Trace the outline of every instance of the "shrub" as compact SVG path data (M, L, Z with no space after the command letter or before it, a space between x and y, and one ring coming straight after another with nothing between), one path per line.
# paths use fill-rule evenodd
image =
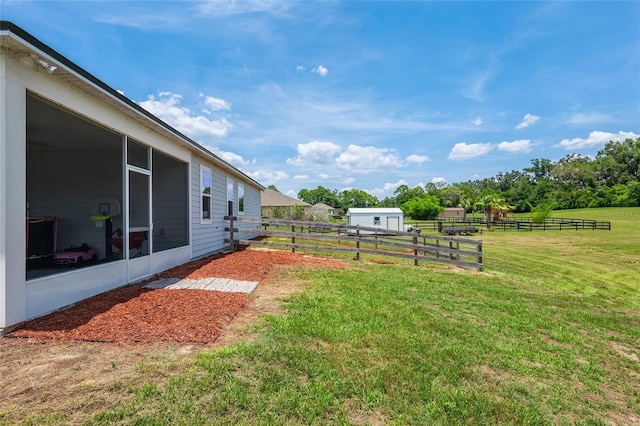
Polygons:
M554 207L553 203L544 203L534 207L530 205L531 211L531 219L533 223L542 223L551 216L552 211Z

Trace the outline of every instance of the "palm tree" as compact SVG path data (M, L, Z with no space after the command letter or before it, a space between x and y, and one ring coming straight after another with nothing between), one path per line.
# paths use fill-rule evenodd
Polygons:
M476 208L479 208L483 210L486 216L487 226L489 227L492 220L492 214L496 220L500 215L501 216L500 212L506 212L514 209L516 206L509 205L504 198L499 196L496 194L489 194L480 198L476 203Z
M474 201L471 197L462 196L458 205L458 207L460 207L464 208L466 212L471 212L473 209L476 203Z

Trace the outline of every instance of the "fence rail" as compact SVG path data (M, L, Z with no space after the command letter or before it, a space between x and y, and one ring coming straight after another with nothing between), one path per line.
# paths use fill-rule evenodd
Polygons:
M482 270L482 241L465 238L459 238L395 231L369 227L342 225L337 224L262 218L256 219L231 216L224 216L229 225L224 230L229 233L229 238L225 240L233 252L238 245L257 245L271 247L287 248L294 252L298 249L354 253L357 261L364 254L375 256L388 256L413 260L414 265L418 266L420 261L451 264L461 267ZM238 240L238 234L246 237Z
M512 218L501 220L487 222L486 218L479 218L469 218L462 220L441 220L441 222L460 224L479 225L483 225L489 228L495 229L523 231L550 230L556 230L560 231L565 230L611 230L611 222L607 221L600 221L585 219L555 218L548 218L541 222L534 222L529 218ZM420 226L424 229L429 229L438 230L438 220L425 226L425 223Z

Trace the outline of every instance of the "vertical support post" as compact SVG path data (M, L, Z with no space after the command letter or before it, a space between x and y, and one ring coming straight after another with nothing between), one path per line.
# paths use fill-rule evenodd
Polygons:
M291 228L291 230L294 235L293 234L291 240L292 244L292 253L295 253L295 225L292 225Z
M482 247L482 242L480 242L477 247L478 254L477 261L478 265L479 263L479 271L482 271L483 269L482 262L483 264Z
M436 239L436 258L440 259L440 239Z
M413 236L414 254L414 266L418 266L418 260L417 255L418 257L417 240L417 236Z
M231 215L229 215L229 232L230 250L232 253L235 252L235 248L234 233L234 217Z
M449 241L449 247L450 251L449 256L450 260L454 260L455 258L453 250L454 248L453 241Z
M360 260L360 234L359 225L357 225L356 228L356 259L354 260Z

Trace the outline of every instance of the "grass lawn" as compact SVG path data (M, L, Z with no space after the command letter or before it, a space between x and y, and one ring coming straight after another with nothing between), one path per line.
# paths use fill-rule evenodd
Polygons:
M117 408L94 415L93 424L484 424L640 424L640 208L582 210L558 212L558 216L612 221L612 231L485 232L480 238L484 241L484 273L434 266L385 265L353 262L349 270L291 271L281 279L304 280L308 290L286 301L288 316L268 316L258 328L258 339L200 353L198 360L177 376L157 385L151 378L147 384L133 389L111 389L122 398Z

